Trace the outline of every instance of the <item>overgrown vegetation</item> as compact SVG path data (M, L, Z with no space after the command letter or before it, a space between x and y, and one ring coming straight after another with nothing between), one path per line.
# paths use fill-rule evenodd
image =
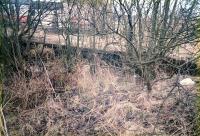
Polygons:
M197 85L198 89L198 95L196 101L196 106L197 110L196 117L197 118L195 124L196 122L196 131L195 129L196 133L196 136L200 134L200 124L199 126L200 122L200 113L199 115L200 111L200 101L199 88L200 88L199 85L200 84Z
M1 135L5 135L6 136L8 134L5 122L5 119L3 111L3 95L4 91L3 93L4 89L3 87L4 85L3 86L4 72L4 67L6 58L5 57L3 53L3 48L4 44L3 46L2 30L2 26L0 24L0 133Z
M199 49L199 0L129 0L69 0L63 2L35 1L28 3L17 0L5 0L0 2L0 126L1 135L21 136L37 136L80 135L121 135L125 136L142 135L199 135L200 114L199 85L194 83L198 82L199 67Z

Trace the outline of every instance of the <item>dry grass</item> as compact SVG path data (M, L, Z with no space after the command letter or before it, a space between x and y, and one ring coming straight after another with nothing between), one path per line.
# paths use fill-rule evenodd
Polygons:
M193 126L192 121L194 114L194 89L186 90L183 88L176 88L172 91L171 91L176 81L176 76L170 79L157 82L154 84L152 92L148 95L146 88L142 83L143 81L136 75L127 75L120 71L107 67L100 67L100 61L97 65L95 74L90 74L90 68L88 62L79 62L76 66L76 70L72 73L68 73L62 60L56 60L45 63L46 73L43 68L36 65L32 69L39 69L36 71L32 71L32 77L28 79L24 77L13 76L6 88L6 90L12 93L12 103L9 103L5 110L8 123L8 129L11 135L43 135L47 136L70 135L116 135L127 136L152 134L153 132L160 133L163 135L191 135Z

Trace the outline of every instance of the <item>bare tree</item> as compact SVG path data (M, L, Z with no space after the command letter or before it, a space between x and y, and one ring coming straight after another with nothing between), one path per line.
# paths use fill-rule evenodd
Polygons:
M197 15L194 9L198 7L198 0L193 0L189 2L184 0L174 0L176 1L167 0L163 1L159 0L144 1L134 0L129 1L117 0L113 1L114 14L117 15L118 20L117 24L123 24L123 22L127 22L127 28L125 33L119 31L119 27L114 27L107 21L107 26L114 32L124 38L127 42L127 50L128 60L134 68L138 69L141 76L144 77L148 90L151 90L151 80L155 78L155 65L168 58L171 52L183 44L191 43L195 43L197 37L194 32L196 27L197 22Z
M16 66L18 66L21 62L22 64L22 58L24 45L21 43L27 42L25 46L26 50L30 50L30 40L33 36L42 20L48 15L48 13L56 8L55 5L50 2L43 3L39 1L26 0L22 1L16 0L7 0L3 1L0 1L0 6L1 10L0 11L1 17L1 21L3 25L3 36L6 42L5 43L9 44L11 47L11 53L7 52L15 59L13 59Z

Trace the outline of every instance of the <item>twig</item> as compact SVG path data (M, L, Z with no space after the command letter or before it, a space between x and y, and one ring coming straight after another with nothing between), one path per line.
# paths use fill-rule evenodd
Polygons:
M49 76L48 71L46 68L46 67L43 62L40 56L39 58L42 64L45 71L45 73L47 77L48 83L49 81L50 87L51 87L53 92L55 93L55 90L52 84Z

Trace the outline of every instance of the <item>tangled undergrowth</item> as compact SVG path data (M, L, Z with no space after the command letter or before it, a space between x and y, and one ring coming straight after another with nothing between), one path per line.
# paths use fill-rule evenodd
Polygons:
M196 120L195 125L196 123L195 130L195 136L196 136L200 135L200 83L198 78L197 88L197 92L196 105L197 110L196 113ZM197 58L196 62L198 69L198 74L197 72L199 78L200 76L200 60L198 59Z
M28 66L31 72L31 76L29 77L14 75L5 81L4 85L5 91L9 100L5 105L4 112L6 117L8 132L13 136L37 136L41 135L48 136L55 136L98 135L102 136L109 135L120 135L125 136L158 134L163 135L193 135L194 131L195 99L196 92L194 88L187 88L178 85L176 75L170 79L162 80L153 84L152 92L149 94L143 84L143 80L136 75L127 74L120 70L113 69L109 67L97 64L95 74L90 74L90 65L86 62L79 62L72 73L68 73L62 60L58 60L50 61L44 64L44 66L36 65ZM166 76L163 74L161 77Z

